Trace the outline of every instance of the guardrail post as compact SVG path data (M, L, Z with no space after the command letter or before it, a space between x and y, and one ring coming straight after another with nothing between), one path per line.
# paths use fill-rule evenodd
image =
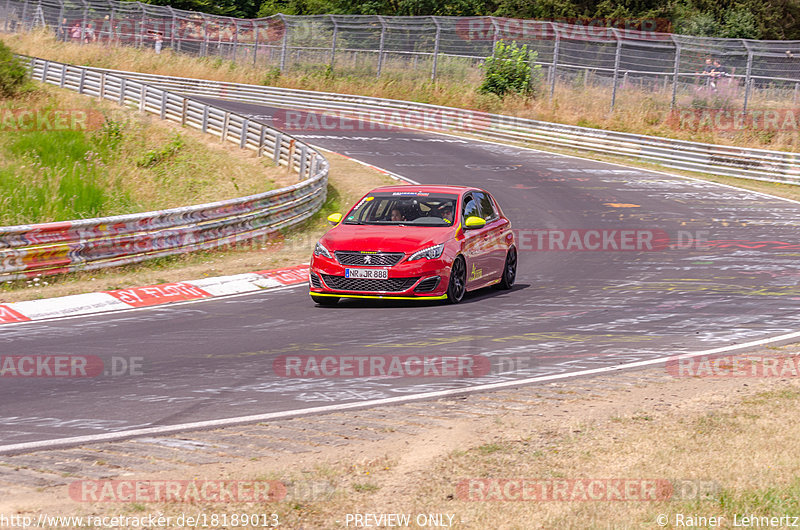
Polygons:
M795 83L794 87L793 96L793 104L796 104L797 102L798 96L798 92L800 87L800 83Z
M670 109L674 108L676 103L677 93L678 77L680 64L681 54L682 49L680 43L676 40L674 36L670 36L676 48L675 55L673 76L673 80L672 95L671 100Z
M105 99L105 90L106 74L105 72L101 72L100 82L99 97L101 101Z
M287 170L287 174L290 174L292 170L294 161L293 160L295 154L296 148L296 140L291 138L289 145L288 157Z
M743 113L746 114L747 112L749 99L751 88L751 76L752 72L753 52L746 40L742 41L747 51L748 55L747 56L746 72L745 81L745 92L743 104Z
M125 98L127 86L127 81L125 77L121 78L120 87L119 100L119 104L120 106L124 106L125 102Z
M167 98L167 92L162 90L162 95L160 105L160 117L162 120L166 118Z
M186 126L187 119L188 115L188 101L189 101L185 96L182 100L181 123L182 126Z
M557 72L558 59L560 50L560 34L558 26L554 23L550 22L552 28L554 32L555 38L553 59L550 71L550 98L551 102L554 97L555 84Z
M615 57L612 94L610 111L614 111L616 97L619 68L621 53L622 40L620 37L619 32L615 28L611 28L612 31L617 39L617 43Z
M46 83L47 81L47 77L49 65L49 61L45 61L42 70L41 81Z
M242 125L240 137L240 148L243 149L246 147L247 138L249 126L249 120L245 118Z
M298 176L299 174L299 180L305 180L305 176L307 164L308 149L306 145L302 145L300 152L300 162Z
M229 124L230 114L229 112L225 112L223 122L221 134L221 143L224 143L227 139Z
M280 70L281 72L285 71L286 56L287 52L288 38L289 28L285 18L282 14L278 14L278 15L282 22L284 31L283 32L281 53L280 60Z
M437 74L438 60L440 45L441 28L436 17L432 16L431 18L436 26L435 43L434 41L433 61L431 75L431 82L434 82Z
M81 71L78 89L78 93L82 95L83 91L85 80L86 74L86 70L82 68Z
M259 158L263 156L263 150L265 145L266 133L267 129L262 123L260 130L260 134L257 152L257 157Z
M276 136L275 142L275 146L273 155L274 163L279 166L281 148L282 146L283 134L279 132Z
M335 19L334 15L329 15L331 21L332 21L334 29L333 30L331 51L330 64L330 69L333 70L335 62L335 58L336 48L338 33L338 25Z
M378 15L378 18L381 24L381 33L380 38L378 55L377 72L376 77L380 77L381 75L383 64L383 60L385 40L386 25L382 16Z
M142 84L140 90L140 95L139 110L143 112L144 112L146 107L147 85Z
M62 64L61 73L60 83L59 84L60 88L64 88L66 80L66 76L68 69L68 68L66 64Z

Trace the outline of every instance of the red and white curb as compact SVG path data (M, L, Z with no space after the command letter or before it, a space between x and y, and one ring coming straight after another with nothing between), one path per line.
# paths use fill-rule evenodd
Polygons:
M286 268L233 275L131 288L4 304L0 304L0 324L15 323L138 308L245 293L299 284L308 281L308 263Z

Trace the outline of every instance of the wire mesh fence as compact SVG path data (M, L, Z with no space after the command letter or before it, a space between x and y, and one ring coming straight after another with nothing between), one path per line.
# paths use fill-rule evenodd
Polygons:
M393 74L432 80L444 78L463 80L475 78L478 65L493 52L498 41L514 41L534 51L530 61L543 67L544 92L552 95L557 84L605 88L612 110L620 93L633 88L660 92L673 106L742 108L745 112L757 97L760 105L796 106L800 101L800 41L762 41L695 37L668 33L669 21L636 19L549 21L522 20L491 17L397 17L354 15L276 16L258 19L237 19L139 3L108 0L0 0L0 29L10 33L48 27L62 40L83 43L97 42L150 48L158 52L164 49L201 56L215 56L267 69L292 70L327 70L356 75L383 76Z

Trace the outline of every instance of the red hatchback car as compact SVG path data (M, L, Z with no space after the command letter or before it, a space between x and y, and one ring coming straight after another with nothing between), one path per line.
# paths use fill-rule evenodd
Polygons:
M517 265L517 253L511 225L492 196L482 189L453 186L403 186L378 187L367 194L345 215L333 214L327 219L336 226L328 231L316 245L311 261L309 278L311 298L318 304L333 305L341 298L377 298L447 300L451 303L459 303L466 292L492 285L502 289L510 289L515 281Z

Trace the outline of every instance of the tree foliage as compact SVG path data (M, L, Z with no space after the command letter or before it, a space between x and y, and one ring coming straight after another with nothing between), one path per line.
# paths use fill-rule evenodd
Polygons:
M538 54L534 51L529 51L527 45L518 46L515 42L507 43L501 40L497 42L493 55L487 58L482 66L484 73L484 79L478 91L486 93L492 93L502 97L509 93L514 93L525 96L533 96L541 70L541 65L531 65L536 61Z

